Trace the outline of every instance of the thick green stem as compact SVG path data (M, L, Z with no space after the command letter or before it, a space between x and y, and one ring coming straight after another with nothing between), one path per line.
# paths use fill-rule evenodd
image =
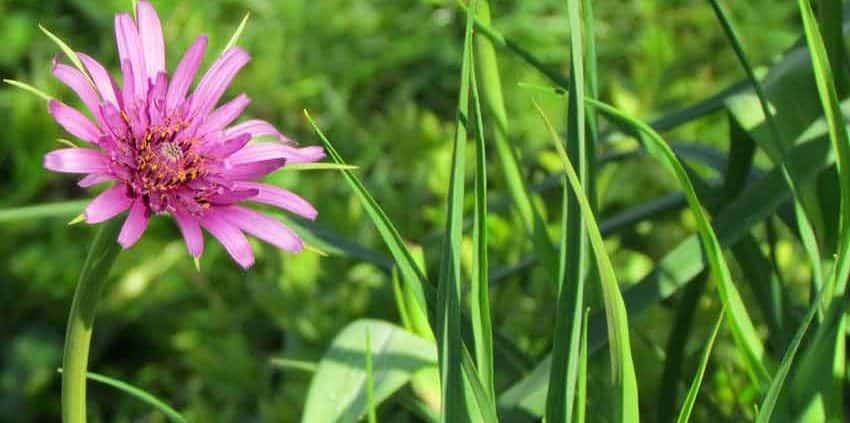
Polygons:
M121 222L117 218L99 227L91 246L80 276L71 307L66 335L63 361L62 384L62 414L64 423L86 423L86 378L90 343L96 307L101 292L106 282L109 271L120 248L116 241Z

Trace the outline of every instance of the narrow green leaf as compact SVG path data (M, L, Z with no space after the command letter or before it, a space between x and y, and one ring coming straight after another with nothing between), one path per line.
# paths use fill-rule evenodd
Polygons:
M337 164L335 163L295 163L291 164L288 164L281 169L283 171L298 171L321 170L352 170L350 171L358 170L359 166Z
M839 98L845 98L850 92L850 76L846 70L848 59L845 40L843 32L844 16L843 2L840 0L822 0L818 2L817 13L818 22L822 32L825 46L832 73L834 77L836 92Z
M588 323L590 319L590 308L587 308L582 318L582 324L581 347L579 355L579 367L578 378L576 386L576 404L573 423L584 423L586 419L587 397L587 371L589 355L588 350L589 339L588 338Z
M477 0L473 0L468 10L462 60L455 135L452 151L451 168L447 206L446 234L443 241L437 297L437 339L442 395L442 404L441 422L459 422L471 417L466 415L467 399L464 394L464 380L461 368L463 350L461 330L461 258L463 231L464 182L466 163L465 151L470 122L469 115L470 86L472 82L472 35L474 14L477 10Z
M486 389L491 403L495 403L495 393L493 340L489 293L488 227L487 220L488 209L487 180L487 159L483 120L478 82L474 65L471 70L473 104L475 115L475 189L473 239L474 243L473 250L474 259L473 274L470 284L470 312L472 323L476 363L482 386Z
M610 341L612 374L617 396L614 413L614 420L621 422L639 422L638 397L637 386L631 352L629 336L628 316L615 274L592 210L570 159L557 134L542 109L535 103L536 107L549 131L553 141L563 163L569 184L575 194L581 209L599 273L608 328L608 334Z
M489 25L491 18L488 0L480 0L476 14L475 53L477 77L481 82L483 103L494 128L492 132L496 156L513 206L533 244L535 253L542 262L545 269L550 271L554 283L558 264L557 253L546 229L546 224L533 198L531 189L528 185L518 157L518 152L511 142L509 123L503 95L499 65L493 38L485 35L482 26Z
M250 17L250 12L245 14L245 15L223 50L225 52L235 46L236 46L242 33L243 32Z
M59 47L69 60L87 79L92 86L94 86L93 81L84 67L76 52L66 43L43 26L39 24L39 29Z
M272 358L268 361L274 366L282 369L286 369L297 370L302 372L311 373L315 373L319 366L315 363L301 360L297 360L285 358Z
M89 379L117 389L155 408L164 414L171 421L179 423L185 423L186 419L178 412L163 401L157 398L153 395L141 389L122 381L100 374L92 372L87 372L86 377ZM62 368L58 371L62 374Z
M53 97L49 95L35 87L29 84L22 82L14 80L8 79L3 79L3 82L7 84L21 89L39 97L46 101L50 101Z
M769 154L773 152L775 156L774 160L780 167L791 192L797 218L797 226L802 239L802 243L812 266L813 278L816 286L822 286L823 274L820 259L820 253L812 217L812 206L807 206L803 193L807 191L800 187L787 166L787 160L785 150L786 140L782 139L782 134L771 110L769 100L748 59L741 42L728 16L718 0L709 0L711 5L727 36L756 94L769 129L772 141L772 149L765 149Z
M553 360L547 397L546 418L548 422L572 422L576 396L575 390L579 371L579 354L581 343L582 314L584 310L584 282L589 268L588 233L577 194L570 189L570 183L564 175L562 202L562 223L559 260L557 308L552 352ZM583 17L579 0L567 0L570 35L571 77L569 89L567 124L567 144L564 157L573 161L572 166L578 171L578 182L587 190L581 194L586 198L594 198L595 194L591 190L588 156L592 155L586 139L586 120L584 98L585 89L584 64L584 41Z
M587 98L587 102L611 119L637 131L638 138L651 156L662 163L675 177L678 183L684 191L690 207L695 216L697 227L711 271L717 282L721 300L726 306L733 335L742 352L749 372L754 382L760 385L765 384L770 377L765 363L764 348L745 306L733 281L720 244L693 186L688 174L675 154L657 132L645 124L624 114L611 106L593 99Z
M776 407L777 401L790 371L799 347L817 311L827 289L821 289L815 300L811 302L811 306L803 319L792 340L785 352L777 370L768 388L767 393L760 406L758 415L756 419L756 423L769 423Z
M0 223L6 223L26 221L37 219L50 218L62 218L70 216L75 216L82 212L88 203L88 201L73 201L69 202L60 202L9 209L4 209L0 210Z
M686 398L676 422L679 423L685 423L689 421L696 399L701 387L705 371L717 336L723 321L725 308L720 311L712 332L707 342L700 360L697 372L689 389Z

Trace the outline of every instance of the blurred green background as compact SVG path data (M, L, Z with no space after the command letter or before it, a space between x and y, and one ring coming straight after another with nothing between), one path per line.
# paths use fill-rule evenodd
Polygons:
M254 56L229 92L247 92L253 101L248 114L270 121L303 144L318 144L300 111L309 109L349 163L360 166L359 174L407 240L422 246L430 259L440 246L433 234L443 225L464 19L450 0L318 0L154 1L165 27L170 67L199 32L211 36L211 53L221 50L246 11L253 15L239 43ZM201 272L196 272L174 225L167 218L156 218L140 243L120 256L98 313L90 369L136 384L162 397L195 422L298 421L309 382L309 374L278 370L268 362L274 356L316 361L336 333L350 321L363 316L398 321L389 275L384 269L359 259L337 255L286 254L256 243L257 266L243 273L210 237ZM70 227L66 217L0 224L0 422L59 421L59 365L64 331L73 289L94 229L83 224ZM594 1L602 98L645 120L708 96L743 76L707 3L700 0ZM36 27L40 22L73 46L117 70L112 23L114 12L130 10L130 0L0 1L0 76L26 81L73 104L79 104L50 74L51 59L60 52ZM51 119L42 100L7 86L0 87L0 208L89 198L72 177L50 173L41 168L42 157L64 135ZM534 360L550 349L555 297L541 270L530 268L500 282L492 291L493 316L497 329ZM553 113L564 111L560 100L517 86L517 82L545 82L537 73L510 55L501 55L505 91L514 142L530 183L540 182L560 167L530 102L537 98ZM328 171L274 174L269 181L297 191L319 208L318 227L386 255L375 230L340 175ZM557 69L567 70L568 34L563 0L493 0L494 25ZM651 269L652 262L694 229L687 213L672 212L663 219L633 227L608 239L621 281L634 282ZM728 3L754 63L765 64L793 43L799 33L793 2L755 1ZM639 157L604 167L598 183L603 217L674 190L664 170ZM657 356L670 328L671 311L662 303L632 322L641 399L651 417L663 359ZM91 421L130 422L165 421L147 406L103 385L89 384ZM706 382L708 414L735 421L749 392L736 392L734 380L746 377L731 363L712 372ZM531 251L516 218L504 210L490 217L493 268L517 263ZM669 137L725 150L726 123L720 114L674 131ZM541 195L553 230L557 230L561 190L556 187ZM507 197L497 166L491 166L491 196L496 203ZM697 329L707 333L717 304L701 304ZM605 147L608 154L634 147L626 141Z

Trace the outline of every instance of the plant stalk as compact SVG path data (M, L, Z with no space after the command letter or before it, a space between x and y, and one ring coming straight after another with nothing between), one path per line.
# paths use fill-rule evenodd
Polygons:
M81 272L71 307L67 328L64 348L61 398L63 423L86 423L86 377L91 337L97 303L102 290L106 283L109 271L120 249L116 240L121 224L120 219L112 219L98 229Z

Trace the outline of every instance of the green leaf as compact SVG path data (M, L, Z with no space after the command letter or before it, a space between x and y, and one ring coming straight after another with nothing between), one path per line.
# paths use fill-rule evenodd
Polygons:
M225 52L233 47L237 45L242 33L244 30L250 17L250 12L245 14L245 15L223 50Z
M611 106L592 99L586 101L614 121L638 131L638 137L650 155L664 165L674 176L680 186L684 191L690 207L695 217L698 231L713 276L717 282L721 300L726 306L733 335L746 363L748 371L754 382L759 385L766 383L769 377L769 373L765 364L764 348L747 310L733 281L720 244L687 173L675 154L657 132L645 124L622 113Z
M71 202L60 202L9 209L0 210L0 223L8 223L47 218L64 218L80 214L85 208L89 201L73 201Z
M581 345L582 314L584 309L584 283L589 267L588 236L578 194L570 190L570 183L565 175L563 182L562 209L562 231L559 249L558 295L555 328L553 336L553 364L550 374L549 391L547 396L546 417L547 422L572 422L575 404L575 391L579 369L579 352ZM592 188L589 156L594 156L588 151L593 149L586 138L584 55L585 35L583 25L583 16L579 0L567 0L570 31L571 76L569 90L567 125L567 146L562 159L576 161L571 165L578 171L578 180L585 190L582 194L585 198L596 198ZM595 206L590 205L591 214ZM611 305L606 303L606 310Z
M53 97L39 89L29 84L22 82L14 80L8 79L3 79L3 82L9 85L19 88L36 96L46 101L50 101Z
M493 136L494 148L511 202L527 233L533 244L535 253L555 280L558 263L557 253L546 229L546 223L535 201L520 164L517 150L510 141L510 129L503 94L498 59L492 38L483 33L482 26L488 26L491 20L488 0L480 0L476 15L475 52L477 78L481 83L483 104L494 125Z
M651 306L670 296L705 269L705 264L698 234L687 238L663 257L652 271L640 281L626 289L623 294L627 307L632 316L638 316ZM724 208L714 221L714 228L721 245L727 247L733 245L749 232L753 226L774 213L778 207L791 196L780 170L775 167L770 173L750 186L733 202ZM500 395L498 406L513 418L509 421L531 421L528 416L543 416L551 361L551 356L544 359L526 376ZM789 152L788 156L802 184L810 181L821 171L831 165L833 158L830 154L828 138L820 137L801 144ZM599 350L607 341L605 315L597 312L591 318L589 324L589 349L591 353Z
M367 393L368 423L377 423L376 410L376 405L374 395L374 372L373 367L371 335L368 326L366 329L366 355Z
M407 383L416 372L436 365L437 353L433 344L387 322L365 319L352 322L338 334L319 363L308 390L302 421L306 423L335 423L356 422L366 415L368 406L368 375L365 366L367 354L365 338L368 331L373 344L371 356L374 380L374 403L378 405Z
M703 380L704 375L713 347L715 341L723 321L725 309L721 309L713 330L706 344L695 376L686 396L685 401L676 422L679 423L685 423L689 421L693 408Z
M615 274L592 210L570 159L557 134L542 109L535 103L536 107L549 131L553 141L563 163L569 184L573 191L579 204L599 272L609 336L613 382L617 395L614 405L614 420L621 422L638 422L639 418L637 385L631 353L629 335L628 316Z
M478 83L475 67L471 67L472 93L475 116L475 189L473 240L474 244L473 251L474 258L473 273L470 284L470 312L472 324L476 363L479 376L491 403L495 403L493 335L490 307L489 288L488 228L487 217L488 213L487 190L487 159L484 127Z
M86 377L89 379L117 389L155 408L167 416L170 421L178 423L183 423L187 420L178 412L163 401L157 398L153 395L141 389L120 380L96 373L92 372L87 372ZM59 369L61 374L62 369Z
M477 9L477 0L473 0L467 14L467 18L462 61L454 143L452 148L451 173L449 185L446 223L441 256L437 301L436 331L442 393L441 400L442 407L441 422L460 422L473 417L466 415L467 400L464 390L464 380L461 368L463 349L463 342L461 331L462 314L461 309L461 258L463 231L464 184L466 163L465 152L470 120L469 115L469 105L470 87L473 82L471 55L473 54L472 45L472 34L474 14Z
M590 308L587 308L582 317L582 325L581 346L579 354L579 367L578 378L576 386L576 404L573 422L580 423L584 423L586 418L587 396L587 367L589 355L588 352L588 324L590 316Z
M76 52L66 43L43 26L42 25L38 25L42 32L56 44L69 60L87 79L92 86L94 86L93 81L84 67Z

